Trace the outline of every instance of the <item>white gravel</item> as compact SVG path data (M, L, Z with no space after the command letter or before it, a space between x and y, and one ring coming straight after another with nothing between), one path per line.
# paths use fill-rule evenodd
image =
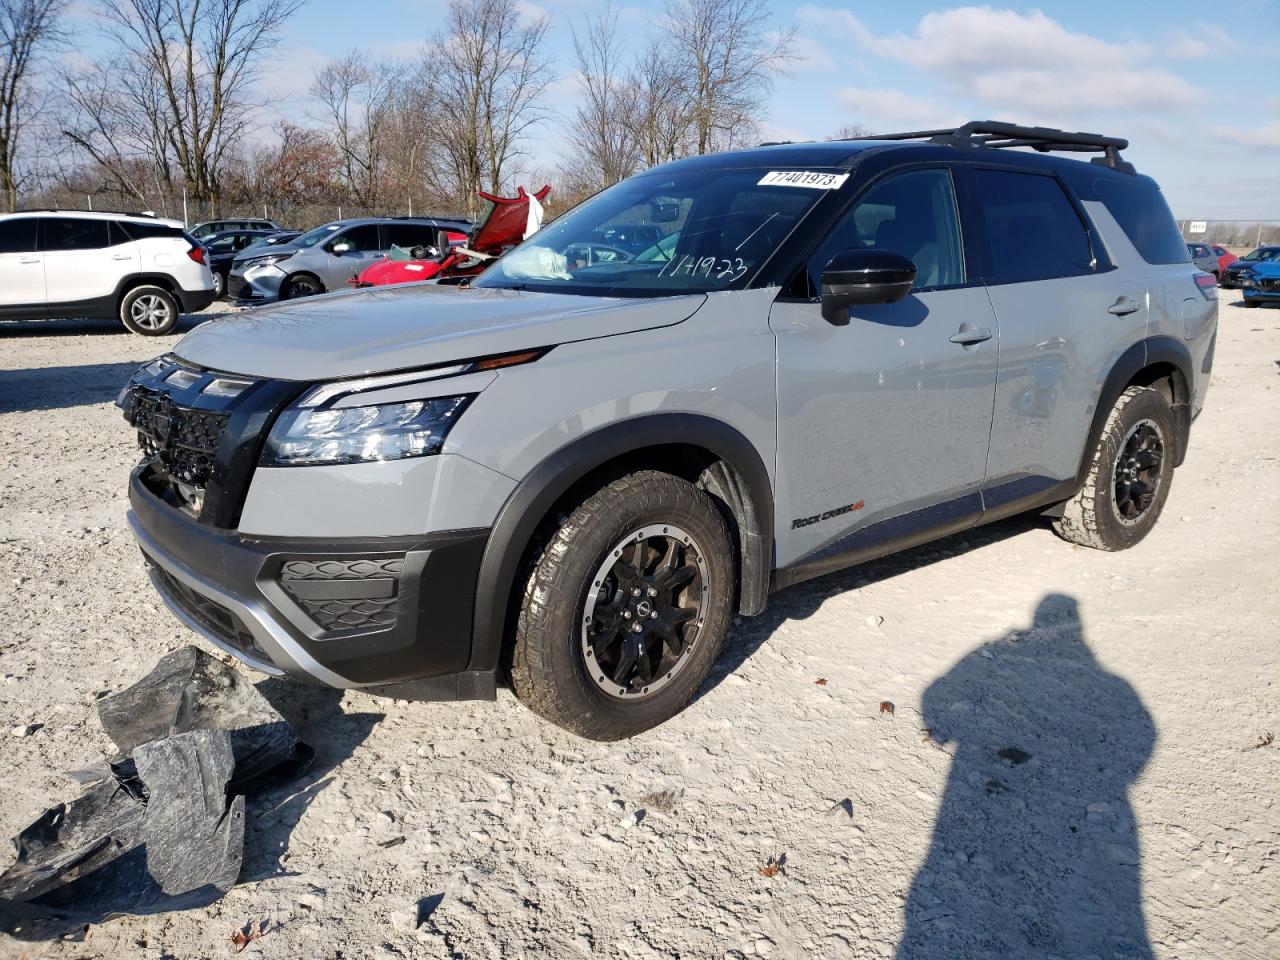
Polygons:
M1280 744L1256 746L1279 729L1280 639L1280 311L1223 305L1213 385L1159 527L1139 548L1112 556L1063 544L1037 519L1014 520L780 593L762 618L738 623L716 676L682 716L639 739L607 746L577 740L537 720L503 691L497 703L419 705L268 683L268 692L320 754L304 781L250 805L243 882L220 903L187 913L121 918L89 928L82 942L23 943L0 936L0 957L216 957L230 955L229 933L253 921L271 921L245 957L849 957L1274 958L1280 955L1276 874L1280 843ZM154 597L125 523L125 476L135 457L133 438L110 402L129 371L177 339L147 340L91 323L0 325L0 729L29 735L1 737L0 834L8 836L78 789L63 773L96 760L109 746L93 714L95 697L133 682L163 653L194 639Z

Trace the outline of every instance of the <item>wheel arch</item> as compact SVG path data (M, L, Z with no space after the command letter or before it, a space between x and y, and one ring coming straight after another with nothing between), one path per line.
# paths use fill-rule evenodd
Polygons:
M485 549L477 581L476 596L488 600L475 606L470 670L493 670L499 665L515 603L519 600L517 577L530 546L549 518L611 475L637 469L661 469L697 483L711 495L726 516L736 548L739 571L738 611L749 616L764 610L773 555L773 491L767 468L753 444L737 430L720 420L696 414L655 414L617 423L582 436L543 460L523 479L500 510Z
M280 284L279 290L284 291L299 277L305 276L315 281L320 289L321 293L325 293L329 292L328 287L318 273L308 269L301 269L287 274Z
M125 297L133 290L141 286L156 286L168 292L177 300L177 286L172 277L161 273L134 273L126 276L118 282L114 297L115 311L118 316Z
M1151 386L1160 389L1170 403L1175 427L1173 465L1179 467L1185 457L1190 430L1191 372L1193 365L1190 353L1184 343L1167 336L1157 336L1135 343L1117 358L1103 382L1076 478L1076 490L1080 489L1086 480L1091 464L1090 454L1097 444L1112 409L1124 391L1132 386Z

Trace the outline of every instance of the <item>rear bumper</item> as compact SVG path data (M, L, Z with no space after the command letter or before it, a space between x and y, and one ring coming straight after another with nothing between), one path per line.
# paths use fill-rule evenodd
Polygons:
M145 485L142 467L131 476L129 520L158 592L178 618L215 645L263 672L336 688L373 687L439 677L440 682L413 689L382 691L408 697L449 698L492 695L492 679L464 673L471 651L471 632L476 580L489 530L448 531L419 537L328 540L253 538L203 524L162 500Z
M205 290L188 290L180 288L175 292L183 313L195 313L204 309L214 301L216 291L212 288Z

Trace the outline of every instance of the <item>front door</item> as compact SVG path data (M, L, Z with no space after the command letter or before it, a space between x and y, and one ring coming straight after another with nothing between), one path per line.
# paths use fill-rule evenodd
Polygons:
M43 259L36 246L36 219L29 217L16 217L0 220L0 314L19 319L45 317L45 284Z
M797 563L836 566L850 553L873 554L918 537L970 525L979 515L994 396L998 337L990 301L980 282L968 278L955 186L949 169L938 167L895 173L871 186L823 242L808 263L807 290L816 294L823 266L840 250L860 247L889 249L914 261L918 274L911 294L897 303L852 308L849 326L835 327L823 319L817 298L779 298L770 312L778 354L777 566Z
M362 272L369 264L382 255L378 224L363 224L347 228L327 242L324 248L327 252L325 274L321 279L328 291L345 289L348 281ZM346 249L341 252L334 251L335 246L345 245Z

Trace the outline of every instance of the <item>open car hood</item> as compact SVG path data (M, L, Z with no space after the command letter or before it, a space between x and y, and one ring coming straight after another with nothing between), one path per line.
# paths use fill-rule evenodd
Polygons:
M172 352L187 361L208 368L251 376L304 381L333 379L420 367L673 325L690 317L706 301L703 294L640 299L415 284L355 290L278 304L203 323L181 340Z

